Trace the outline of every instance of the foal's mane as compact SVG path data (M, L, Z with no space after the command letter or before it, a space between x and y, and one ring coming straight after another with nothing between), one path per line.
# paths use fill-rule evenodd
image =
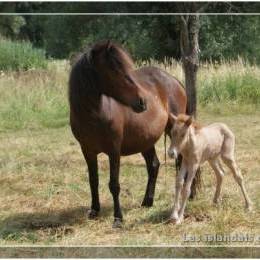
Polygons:
M188 121L189 116L185 114L179 114L177 118L177 122L178 121L182 123L186 123L187 119ZM192 125L196 131L197 131L203 127L203 126L196 121L193 120L192 123Z

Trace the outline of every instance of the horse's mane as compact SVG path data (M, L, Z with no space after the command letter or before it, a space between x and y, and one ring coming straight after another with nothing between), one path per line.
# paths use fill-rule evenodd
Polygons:
M105 51L106 52L105 57L111 67L116 70L121 71L128 71L134 69L134 63L132 59L127 51L117 44L110 41L105 41L107 42L101 42L94 45L91 50L92 55L94 56L103 51Z
M70 74L69 83L69 101L71 109L72 110L79 114L86 112L87 107L89 107L92 97L97 97L100 91L99 89L98 80L97 74L91 62L90 52L88 52L78 54L72 65Z
M69 100L71 108L75 111L76 109L80 114L80 110L84 109L86 111L87 104L91 103L91 99L95 98L101 94L102 80L100 76L100 70L98 71L95 67L95 63L97 59L104 59L107 64L107 69L112 69L119 72L124 72L126 75L129 71L134 69L134 65L133 61L128 53L120 46L110 42L105 42L97 43L92 47L87 49L79 54L75 55L71 61L72 66L69 81Z

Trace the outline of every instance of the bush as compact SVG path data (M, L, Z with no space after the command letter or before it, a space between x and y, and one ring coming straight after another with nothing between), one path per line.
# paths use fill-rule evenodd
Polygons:
M45 56L45 52L42 50L33 48L31 43L27 42L13 42L9 40L4 39L0 39L0 70L5 71L9 71L16 70L16 71L33 69L38 68L47 68L47 62Z

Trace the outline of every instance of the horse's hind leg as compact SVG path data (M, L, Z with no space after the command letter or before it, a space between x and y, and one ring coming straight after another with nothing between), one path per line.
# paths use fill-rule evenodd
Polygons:
M154 194L155 192L155 187L159 169L160 163L156 154L155 148L153 145L153 147L145 152L142 153L143 156L146 162L146 164L148 175L148 181L146 190L144 198L141 206L150 207L153 205Z
M95 154L87 153L85 149L82 146L82 151L88 166L89 181L90 185L92 199L91 208L88 214L88 216L91 220L92 219L97 217L100 210L100 206L98 189L99 181L98 176L98 172L97 155Z
M249 197L245 188L243 177L234 159L234 156L230 155L222 155L222 159L227 166L229 167L232 172L234 178L236 182L237 182L241 189L245 200L245 205L246 209L251 210L252 206L252 202L250 201Z
M216 186L216 190L214 196L213 201L216 205L219 201L219 198L221 190L221 186L223 181L224 173L223 169L218 158L217 159L209 161L210 164L212 168L213 169L216 176L216 182L217 180Z

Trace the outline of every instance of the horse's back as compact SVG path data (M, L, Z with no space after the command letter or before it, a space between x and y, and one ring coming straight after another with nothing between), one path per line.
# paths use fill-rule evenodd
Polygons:
M184 87L176 78L167 72L159 68L153 67L143 67L136 71L137 75L142 83L142 84L147 90L154 91L164 92L167 97L168 101L169 111L175 114L186 113L187 99Z

